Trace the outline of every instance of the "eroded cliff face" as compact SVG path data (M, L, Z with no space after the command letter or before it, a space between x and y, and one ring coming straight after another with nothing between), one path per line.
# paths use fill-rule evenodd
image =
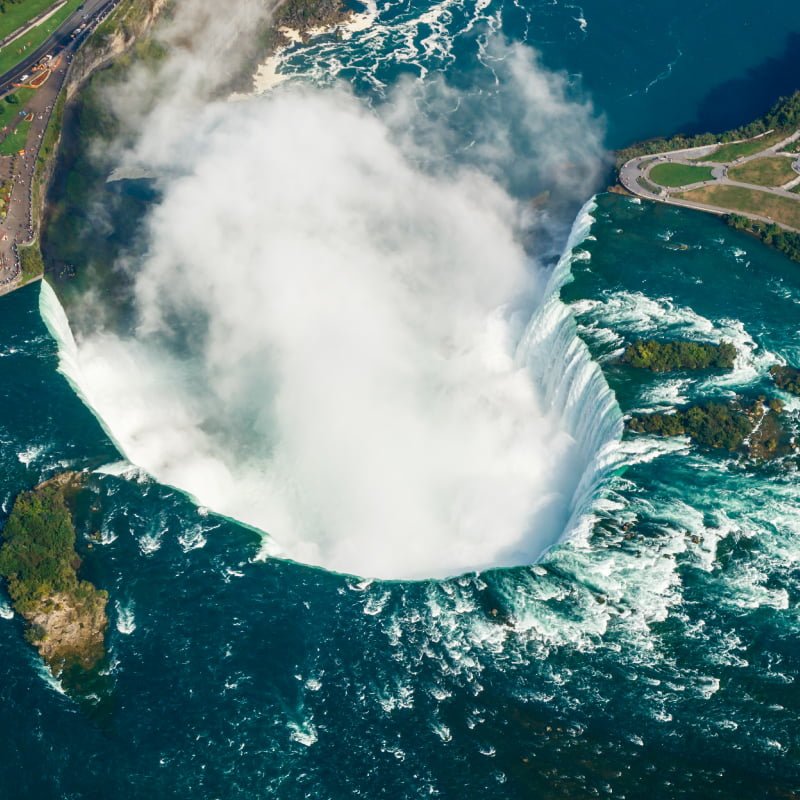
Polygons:
M171 0L123 0L119 7L100 27L75 56L68 77L66 87L67 99L71 98L94 71L127 51L138 40L147 35L158 18L169 4Z

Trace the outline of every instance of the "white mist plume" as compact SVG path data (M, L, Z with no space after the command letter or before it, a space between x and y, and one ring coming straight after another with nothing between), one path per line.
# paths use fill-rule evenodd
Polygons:
M149 252L135 279L140 326L134 338L104 332L79 337L78 378L84 394L132 461L214 509L269 532L268 551L334 570L384 578L438 577L495 566L530 563L563 534L582 468L575 439L514 354L521 331L542 295L547 275L528 258L520 240L528 211L507 192L514 175L533 174L567 196L587 195L599 169L600 138L589 107L568 101L563 80L544 71L525 47L507 47L503 54L509 119L480 120L460 164L442 159L454 149L454 131L434 113L423 116L402 92L380 112L369 110L347 90L295 87L240 104L212 103L167 125L171 111L163 102L151 112L132 158L166 174L163 199L151 215ZM440 83L435 95L452 99L457 93Z

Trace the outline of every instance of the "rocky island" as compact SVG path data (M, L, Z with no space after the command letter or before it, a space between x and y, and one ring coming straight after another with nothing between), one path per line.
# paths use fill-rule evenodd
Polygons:
M719 344L688 341L675 341L663 342L655 340L639 340L629 345L621 357L622 363L637 368L648 369L654 372L663 372L683 370L732 369L736 358L736 348L729 342L723 342Z
M776 386L782 390L795 395L800 396L800 369L789 366L781 365L775 365L770 370L770 374Z
M796 450L796 445L780 420L784 405L778 400L761 397L751 403L735 400L727 403L713 402L693 405L664 413L635 414L627 422L628 429L637 433L647 433L668 437L686 435L697 444L738 454L756 461L764 461L788 455Z
M104 656L104 639L108 621L106 611L109 594L77 576L81 561L75 549L76 534L67 500L80 488L81 476L75 473L64 473L18 496L3 531L0 552L0 574L4 578L15 609L28 622L26 637L37 649L55 676L70 667L93 668Z

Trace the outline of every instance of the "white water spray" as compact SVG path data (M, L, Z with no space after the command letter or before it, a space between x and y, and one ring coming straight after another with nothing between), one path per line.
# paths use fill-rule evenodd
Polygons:
M403 134L402 118L413 126L417 105L399 95L384 115L371 112L348 91L298 88L250 103L206 106L188 134L179 133L149 158L166 159L163 198L150 214L149 251L134 279L140 325L134 336L94 331L74 338L52 291L43 287L42 312L61 348L61 367L127 458L162 482L182 489L204 506L265 531L264 552L357 575L404 579L437 577L534 562L556 542L583 525L620 433L620 412L558 296L576 247L592 225L589 203L578 216L564 256L550 275L533 262L520 242L532 212L502 188L508 164L533 164L565 198L577 192L576 175L556 168L570 154L560 143L575 140L557 131L585 126L586 141L596 142L588 108L567 102L564 82L541 70L529 52L507 50L509 103L518 95L526 112L513 125L524 158L513 162L507 130L485 128L480 158L452 164L453 136L444 114L421 125L421 142ZM597 162L584 150L585 180L591 182Z

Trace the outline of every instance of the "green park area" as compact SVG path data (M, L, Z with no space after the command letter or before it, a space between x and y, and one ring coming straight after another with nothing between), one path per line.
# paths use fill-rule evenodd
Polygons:
M736 181L770 187L779 187L800 175L792 169L792 157L772 157L758 158L736 167L728 169L728 177Z
M776 222L800 231L800 202L786 197L758 190L722 184L715 184L675 195L680 199L768 218Z
M713 178L711 167L704 167L674 163L661 163L652 168L648 176L653 182L666 187L678 187L710 180Z
M710 161L717 163L729 163L738 158L752 155L774 145L786 137L786 133L782 131L777 131L746 141L723 145L710 155L704 156L699 160Z
M6 38L38 16L42 14L49 8L53 7L57 4L57 0L7 0L0 4L0 41Z
M31 125L31 122L21 119L20 123L0 142L0 156L11 156L23 149L26 144Z
M0 156L7 156L15 154L25 146L32 122L26 120L21 113L36 90L27 88L21 88L0 100L0 127L7 127L11 129L9 133L0 135L5 136L0 142Z
M55 14L20 38L0 49L0 75L5 73L37 49L85 0L67 0L64 6L59 9ZM52 6L56 3L41 3L37 0L27 0L19 5L26 8L30 2L39 6ZM41 13L41 9L37 12L28 14L27 20ZM12 4L5 2L6 8L12 8ZM4 24L2 15L0 15L0 25ZM11 30L15 30L21 25L17 26Z

